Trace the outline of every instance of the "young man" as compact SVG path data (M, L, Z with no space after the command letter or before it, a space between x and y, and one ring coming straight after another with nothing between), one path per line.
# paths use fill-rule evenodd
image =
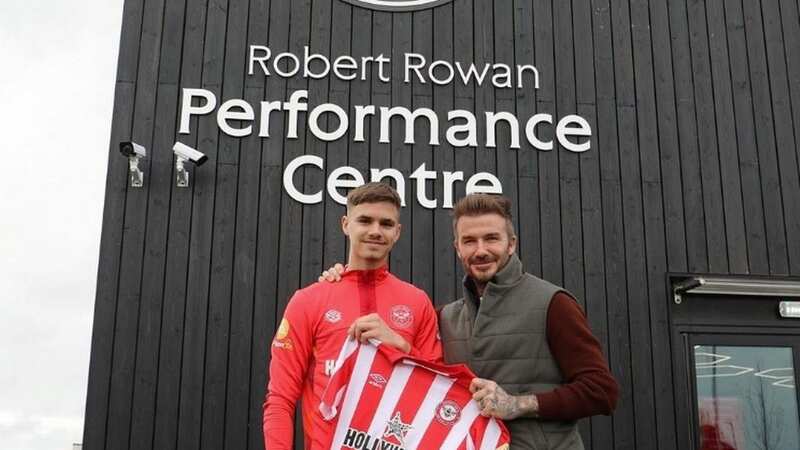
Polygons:
M388 184L370 183L353 190L348 196L347 213L341 220L342 229L349 242L348 266L340 283L316 283L296 292L289 302L272 344L269 384L263 411L263 428L266 450L288 450L292 448L295 404L301 396L305 449L318 450L332 431L330 423L323 420L317 407L341 347L348 333L362 341L373 338L420 358L436 361L441 360L441 349L437 334L437 318L431 302L423 291L394 277L386 268L389 252L400 236L400 197Z
M473 398L483 407L482 414L504 419L512 438L512 449L583 449L576 425L576 419L598 414L610 414L615 408L619 387L610 372L598 342L590 330L585 315L571 293L525 272L515 252L517 241L511 218L511 203L506 197L474 193L462 199L454 207L454 246L465 270L464 297L444 307L440 314L440 328L446 363L466 363L479 378L472 381Z

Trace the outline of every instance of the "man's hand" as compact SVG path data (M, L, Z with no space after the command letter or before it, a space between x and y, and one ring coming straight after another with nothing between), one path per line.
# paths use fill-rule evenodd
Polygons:
M328 269L322 272L322 273L318 278L318 282L337 282L341 280L341 276L345 271L345 267L340 263L336 263L335 265Z
M478 403L481 408L481 415L488 417L494 417L505 420L511 420L522 416L531 417L535 417L538 410L538 402L535 395L530 395L514 396L509 394L493 381L479 378L475 378L471 381L470 390L473 394L473 399Z
M375 312L361 317L355 320L348 330L348 334L363 343L370 339L377 339L383 343L399 349L406 353L412 349L409 343L387 325Z

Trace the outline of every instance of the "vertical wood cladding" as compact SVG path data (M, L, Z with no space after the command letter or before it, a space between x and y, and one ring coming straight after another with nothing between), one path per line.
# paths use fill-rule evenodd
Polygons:
M337 0L125 0L99 267L84 441L85 448L115 450L262 449L261 414L271 339L291 292L313 281L322 269L347 256L338 221L345 209L325 195L321 203L303 206L283 192L284 165L301 154L323 157L326 169L298 172L294 182L308 191L323 189L329 171L347 164L366 174L369 168L397 168L407 177L424 162L427 170L494 173L514 202L520 254L528 270L576 292L623 388L620 403L613 417L596 417L580 425L589 449L673 449L676 443L665 273L675 271L800 276L800 170L797 147L800 136L800 24L797 1L535 0L457 0L429 10L400 13L372 11ZM514 151L504 124L499 127L497 149L428 145L427 129L414 130L415 144L404 144L400 121L391 122L391 143L379 143L377 116L365 129L365 142L355 142L349 134L334 142L323 142L306 130L306 114L299 114L298 139L285 139L288 123L283 113L270 116L269 137L235 138L220 132L214 114L191 118L191 134L179 138L209 156L209 164L191 170L190 189L175 188L171 146L176 140L182 88L207 88L222 102L237 97L252 103L287 99L290 91L308 89L310 103L337 103L355 120L353 105L428 107L439 113L441 131L446 110L509 111L524 120L536 113L578 114L592 124L591 151L535 150L522 139L522 148ZM459 296L461 271L451 248L451 227L440 176L426 191L438 200L439 209L425 209L416 200L416 189L407 178L403 235L391 257L392 271L426 290L438 305ZM251 43L302 55L304 45L327 57L385 55L392 59L391 82L247 75L246 53ZM534 64L540 72L540 89L496 89L490 85L403 83L402 62L407 51L453 62ZM148 147L144 189L127 188L127 162L116 153L118 142L132 139ZM552 127L543 127L541 138L554 138ZM464 183L455 185L456 197L464 195ZM479 143L485 142L485 131L479 126Z

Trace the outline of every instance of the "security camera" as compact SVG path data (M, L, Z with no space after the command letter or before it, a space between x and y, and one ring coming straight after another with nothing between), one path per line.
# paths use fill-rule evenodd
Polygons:
M179 187L189 187L189 174L185 167L184 163L189 161L199 166L206 162L208 158L203 153L180 142L176 142L173 147L173 150L176 155L176 185Z
M145 147L136 143L131 141L120 142L120 152L129 159L129 171L130 187L143 187L143 173L138 167L139 160L147 156Z
M199 166L207 161L207 156L200 152L182 143L176 142L173 148L174 153L185 161L190 161L196 165Z
M146 151L145 147L134 142L130 141L128 142L120 142L120 152L127 157L132 157L137 156L142 158L146 157Z

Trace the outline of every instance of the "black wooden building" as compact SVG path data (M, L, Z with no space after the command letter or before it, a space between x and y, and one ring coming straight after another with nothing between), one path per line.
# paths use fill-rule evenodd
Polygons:
M622 389L617 412L580 423L587 449L698 449L711 433L737 448L798 449L797 366L800 362L800 320L779 317L778 303L800 295L800 10L798 0L452 0L405 12L344 0L125 0L119 57L96 300L84 441L87 450L262 449L261 414L271 340L291 292L315 280L322 269L347 257L339 220L345 209L326 192L326 178L336 167L349 166L368 176L370 168L395 168L406 177L406 207L402 209L403 236L391 255L391 271L425 290L439 305L459 297L461 272L454 254L443 172L493 173L514 202L520 256L528 271L566 287L579 298ZM289 113L273 112L265 131L256 112L250 133L239 138L222 131L217 112L223 102L236 98L256 107L262 102L283 101L300 89L308 92L308 107L329 102L348 112L351 124L343 137L326 141L309 131L308 112L298 113L298 138L287 137ZM391 58L384 81L373 67L365 78L282 76L247 69L253 45L302 56L305 48L332 60L341 55ZM472 83L404 81L403 60L410 53L450 63L532 65L538 70L538 89L527 72L523 88ZM391 119L391 142L381 142L378 115L366 120L364 141L354 138L354 104L429 109L438 114L441 143L430 146L427 127L415 127L413 144L405 143L401 121ZM469 110L478 118L477 146L457 147L443 137L448 111ZM589 150L570 152L555 139L555 121L570 114L584 118L591 128ZM207 164L189 168L189 187L177 187L173 145L178 140L208 155ZM287 165L303 154L320 157L325 167L303 166L290 181L302 193L322 192L322 202L303 204L288 194L283 179ZM147 147L142 188L130 186L127 160L118 153L119 142L132 140ZM505 122L498 126L496 147L486 145L485 112L506 111L519 118L520 149L511 148L513 131ZM191 116L189 132L179 133L183 110L202 101L184 102L187 88L214 94L217 110ZM525 139L524 122L537 113L552 114L554 124L537 127L539 140L556 140L552 150L537 149ZM425 187L436 208L421 205L412 173L423 164L438 175ZM454 183L454 197L465 195L465 181ZM334 130L337 120L327 115L323 128ZM248 120L224 122L240 130ZM742 397L755 388L763 395Z

